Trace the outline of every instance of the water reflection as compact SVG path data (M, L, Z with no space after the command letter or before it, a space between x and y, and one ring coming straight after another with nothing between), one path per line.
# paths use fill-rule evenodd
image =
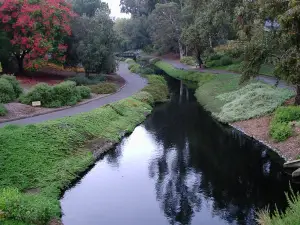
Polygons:
M286 205L284 192L289 190L289 177L284 174L281 167L282 160L263 146L246 138L236 131L222 126L211 118L193 99L193 93L174 80L169 80L172 91L172 102L157 106L152 115L114 150L108 154L73 188L66 192L62 200L63 219L64 225L96 225L100 224L121 225L127 225L200 224L218 225L229 224L255 224L255 211L270 204L270 209L274 210L275 202L279 209L284 209Z

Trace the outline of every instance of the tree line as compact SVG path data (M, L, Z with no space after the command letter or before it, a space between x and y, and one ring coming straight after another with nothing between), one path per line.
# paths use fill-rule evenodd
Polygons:
M296 86L297 93L296 104L300 104L300 2L295 0L181 0L121 0L121 10L132 15L131 19L118 19L115 23L115 29L118 36L118 48L124 51L134 49L151 50L162 54L170 52L180 53L180 57L187 55L194 55L199 64L203 64L203 57L214 53L215 47L226 43L230 40L235 40L238 44L235 50L236 54L242 58L242 82L256 76L259 72L261 65L267 62L275 68L274 75Z

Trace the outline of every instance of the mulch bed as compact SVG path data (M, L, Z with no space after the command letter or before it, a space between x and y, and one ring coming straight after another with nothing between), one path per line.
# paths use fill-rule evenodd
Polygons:
M235 127L241 130L247 134L248 135L253 137L258 140L262 141L276 150L283 156L287 159L290 160L296 159L300 154L300 140L299 136L300 132L300 128L298 127L294 127L294 136L283 142L274 142L269 135L269 129L272 116L263 116L265 117L251 119L244 121L236 122L232 124Z

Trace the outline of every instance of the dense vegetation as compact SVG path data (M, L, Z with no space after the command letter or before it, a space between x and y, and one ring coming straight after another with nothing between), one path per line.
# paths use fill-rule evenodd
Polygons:
M80 86L76 86L76 83L72 81L66 81L61 83L54 86L51 86L47 84L43 83L38 84L32 88L29 92L25 94L20 97L20 101L25 104L30 104L35 101L41 101L41 105L44 107L54 108L64 106L71 106L82 100L84 98L89 98L91 91L88 87Z
M94 162L93 154L89 150L85 148L85 143L89 140L97 138L101 138L105 141L114 142L119 141L123 132L131 132L135 126L144 120L146 115L151 111L154 101L163 101L167 96L167 88L164 77L154 75L149 78L149 85L142 91L131 97L105 106L90 112L43 123L33 125L21 126L10 125L0 129L0 158L4 160L0 165L0 205L1 219L10 224L46 224L51 218L59 218L60 214L59 201L60 192L67 187L73 180L77 178L77 174L83 171Z
M0 103L7 103L12 101L19 97L22 93L22 88L21 88L19 83L14 76L7 75L4 75L0 76Z

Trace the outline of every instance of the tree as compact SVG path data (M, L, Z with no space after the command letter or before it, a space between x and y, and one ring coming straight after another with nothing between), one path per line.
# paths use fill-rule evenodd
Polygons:
M94 16L97 9L102 9L106 8L106 10L109 10L108 5L107 3L103 2L100 0L73 0L72 3L74 12L81 16L85 15L88 17L92 17Z
M64 44L64 37L71 34L70 21L74 14L71 9L71 5L62 0L25 0L21 1L17 0L0 0L0 19L2 22L2 28L6 33L12 45L12 53L17 60L20 72L24 72L24 59L28 68L37 68L40 62L49 59L48 55L50 52L52 57L62 63L65 59L64 54L66 47Z
M77 53L80 61L85 69L87 76L90 73L109 73L114 72L116 67L114 55L114 49L116 40L116 36L113 27L113 22L109 16L109 12L98 9L96 12L94 17L90 18L83 16L81 20L83 31L84 38L80 41L77 49Z
M171 2L164 4L157 4L155 8L149 17L150 23L151 36L155 46L158 46L165 51L172 50L170 49L174 48L180 52L180 57L183 57L184 51L181 39L181 34L182 30L181 26L182 20L181 14L180 7L177 3Z
M134 18L126 19L118 19L115 21L114 28L118 36L119 44L119 50L124 51L135 49L141 49L151 44L151 39L148 30L149 24L148 26L148 21L147 17L143 16Z

